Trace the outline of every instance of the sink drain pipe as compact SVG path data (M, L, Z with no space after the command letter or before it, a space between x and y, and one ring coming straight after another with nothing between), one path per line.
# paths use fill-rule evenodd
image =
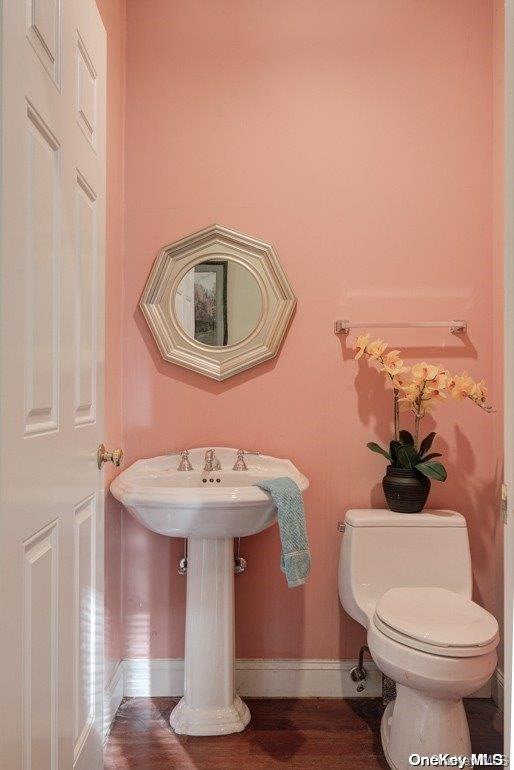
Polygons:
M178 570L177 570L180 575L184 575L187 574L187 538L184 538L183 542L184 546L184 550L183 555L179 560L178 566Z
M247 560L240 553L240 546L241 538L237 538L237 550L234 559L234 570L235 574L239 574L245 571L247 567ZM187 549L187 537L183 541L184 545L184 549L183 556L179 559L177 571L181 575L187 575L187 564L188 560Z

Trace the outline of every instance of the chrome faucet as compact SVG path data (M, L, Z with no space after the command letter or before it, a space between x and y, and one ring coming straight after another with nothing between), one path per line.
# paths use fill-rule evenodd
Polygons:
M193 467L189 459L189 450L186 449L181 451L169 452L166 454L170 456L180 455L180 460L176 470L181 471L192 471Z
M251 451L240 449L237 452L237 456L236 461L233 467L233 471L247 471L248 467L245 460L245 455L257 455L261 454L257 451Z
M204 472L210 472L220 470L222 469L220 462L215 454L215 450L211 448L206 451L205 456Z

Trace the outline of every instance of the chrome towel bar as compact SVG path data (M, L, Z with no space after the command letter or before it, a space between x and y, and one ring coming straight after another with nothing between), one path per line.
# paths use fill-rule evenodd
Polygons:
M334 329L336 334L343 334L347 335L354 329L389 328L448 328L452 334L463 334L467 333L467 320L438 321L416 322L351 322L347 319L335 321Z

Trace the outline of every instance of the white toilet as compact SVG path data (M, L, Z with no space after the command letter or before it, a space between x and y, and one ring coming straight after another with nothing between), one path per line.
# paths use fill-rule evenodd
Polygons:
M448 510L434 510L412 515L369 509L348 511L339 564L339 593L341 602L347 613L367 629L367 640L372 657L381 671L396 682L397 698L387 706L382 720L381 733L383 749L389 765L396 770L408 770L410 755L469 755L471 751L468 725L462 701L485 684L494 672L497 660L498 624L493 616L471 600L472 570L466 521L462 515Z

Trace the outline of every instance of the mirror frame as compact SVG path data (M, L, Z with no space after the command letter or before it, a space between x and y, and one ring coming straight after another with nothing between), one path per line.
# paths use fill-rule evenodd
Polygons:
M270 244L216 224L163 247L158 254L148 279L139 304L162 356L165 360L219 381L224 380L275 356L280 347L296 305L296 298L274 250ZM251 272L260 287L262 298L261 314L256 326L250 335L236 344L220 347L209 346L192 339L180 326L175 313L175 290L188 270L204 261L226 259L237 262Z

